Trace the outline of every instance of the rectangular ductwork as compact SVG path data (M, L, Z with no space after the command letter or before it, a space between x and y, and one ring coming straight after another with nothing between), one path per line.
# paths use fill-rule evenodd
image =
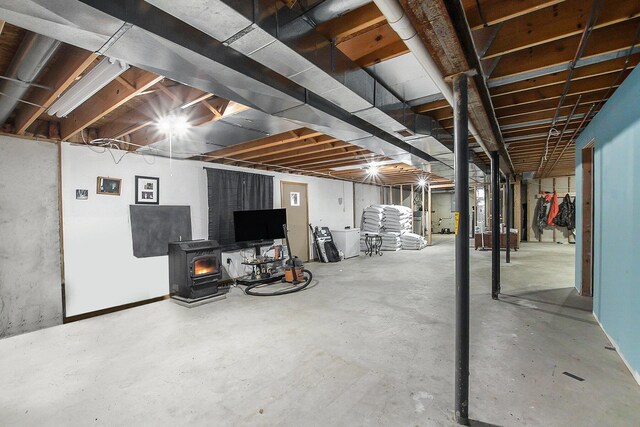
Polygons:
M19 2L0 0L0 13L9 21L26 28L34 27L45 28L62 41L103 53L133 65L168 77L185 84L213 93L303 126L317 130L380 154L393 157L427 171L429 162L442 169L440 176L453 179L453 164L449 141L451 137L430 118L414 114L410 107L365 71L352 62L314 29L315 20L328 19L340 11L339 6L324 2L303 16L295 16L286 8L274 9L274 2L248 0L230 1L192 0L177 2L170 0L118 0L107 2L96 0L68 1L63 5L42 0L27 0ZM87 18L88 13L104 25L97 29ZM114 30L111 38L104 40L105 27ZM472 164L472 177L480 173ZM42 14L42 8L47 8L52 13ZM66 24L68 31L61 31Z

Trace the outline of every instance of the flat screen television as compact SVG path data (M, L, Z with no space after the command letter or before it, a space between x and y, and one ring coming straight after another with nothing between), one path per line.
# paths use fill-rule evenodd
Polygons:
M269 209L267 210L258 210L234 211L234 229L236 242L248 242L279 239L285 238L283 224L286 224L286 209Z

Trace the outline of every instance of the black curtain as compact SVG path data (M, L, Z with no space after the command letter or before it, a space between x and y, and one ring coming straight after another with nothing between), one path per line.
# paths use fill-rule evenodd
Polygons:
M235 242L233 223L233 212L243 210L273 209L273 176L234 171L205 168L207 172L208 184L209 228L209 239L218 241L222 245L227 245Z

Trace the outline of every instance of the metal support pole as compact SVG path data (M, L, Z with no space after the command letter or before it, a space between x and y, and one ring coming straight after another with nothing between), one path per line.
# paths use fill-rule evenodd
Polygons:
M421 201L422 201L421 222L421 234L423 238L425 235L426 217L427 219L425 208L425 186L423 185L421 191L422 189L422 197Z
M468 425L469 387L469 254L469 174L468 115L467 74L460 74L454 77L453 85L454 97L454 144L455 166L455 203L457 222L455 241L456 322L455 357L455 410L456 420L459 424Z
M491 186L492 208L492 289L492 298L497 300L500 292L500 205L500 191L499 158L497 151L491 151Z
M506 182L505 186L506 192L505 197L506 195L506 233L506 263L510 263L510 240L512 224L511 215L511 202L512 198L510 181L510 177L508 174L506 177Z
M432 189L431 185L429 185L428 190L428 207L427 224L428 228L427 229L428 241L428 245L432 245L432 211L433 213L432 204Z

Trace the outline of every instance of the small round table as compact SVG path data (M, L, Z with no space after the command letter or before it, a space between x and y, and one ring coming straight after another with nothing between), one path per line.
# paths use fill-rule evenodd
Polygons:
M374 235L366 233L365 236L365 246L366 244L365 256L367 255L372 256L374 253L378 255L382 256L383 252L381 251L382 241L382 237L379 235Z

